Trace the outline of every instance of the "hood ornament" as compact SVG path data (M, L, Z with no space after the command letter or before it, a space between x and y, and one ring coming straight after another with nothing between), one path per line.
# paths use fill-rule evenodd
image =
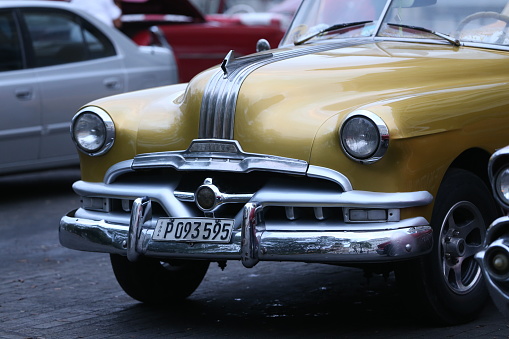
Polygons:
M221 68L223 71L223 77L226 78L230 77L231 74L235 73L236 70L241 69L248 65L265 59L269 59L273 57L272 53L255 54L247 56L239 57L235 57L235 51L231 50L224 58L221 64Z

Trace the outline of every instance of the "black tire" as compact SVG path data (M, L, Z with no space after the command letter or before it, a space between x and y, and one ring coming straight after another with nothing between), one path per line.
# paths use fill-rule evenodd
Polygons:
M126 293L133 298L144 303L155 304L163 304L184 299L193 293L202 281L206 273L209 266L209 261L174 260L165 262L150 258L142 258L138 261L134 262L129 261L126 256L111 254L110 259L115 276L119 284Z
M488 294L480 267L474 259L474 255L481 249L488 226L498 216L498 210L490 191L482 180L471 172L458 169L453 169L448 171L444 178L437 194L431 221L434 242L432 252L423 258L416 261L408 262L399 265L396 270L396 280L406 293L411 303L415 301L423 316L443 325L448 325L464 323L475 319L482 310L488 298Z

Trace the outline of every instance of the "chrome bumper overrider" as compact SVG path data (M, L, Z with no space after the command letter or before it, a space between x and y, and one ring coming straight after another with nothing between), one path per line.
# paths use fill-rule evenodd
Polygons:
M226 260L241 260L245 267L252 267L260 261L294 261L324 263L358 263L387 262L415 257L428 253L432 247L432 231L426 220L422 217L418 217L384 224L385 228L381 227L367 230L357 223L351 230L345 230L281 231L267 230L259 223L257 213L259 205L255 203L247 203L243 208L242 226L234 231L231 244L165 242L152 240L154 228L151 222L151 201L147 198L137 198L133 206L129 225L113 224L104 221L76 217L74 211L63 217L60 223L60 243L66 247L79 250L122 254L134 261L140 256L146 256L160 258L184 258L205 259L213 261Z

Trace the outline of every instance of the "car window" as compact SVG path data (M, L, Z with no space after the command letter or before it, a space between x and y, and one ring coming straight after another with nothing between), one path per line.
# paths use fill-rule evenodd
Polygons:
M31 39L34 56L34 66L39 67L70 63L100 58L115 55L114 47L107 37L88 23L71 13L63 11L33 10L25 10L24 17Z
M23 67L21 47L17 28L12 11L0 11L0 71L5 71L21 69Z

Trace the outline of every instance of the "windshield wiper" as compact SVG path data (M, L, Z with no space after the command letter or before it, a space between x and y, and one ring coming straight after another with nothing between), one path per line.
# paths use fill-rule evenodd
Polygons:
M345 29L346 28L358 26L368 24L366 23L371 23L374 21L357 21L359 22L354 22L338 24L333 25L326 28L316 33L310 35L301 40L297 41L294 42L294 45L300 45L312 39L325 33L337 30Z
M446 34L434 31L423 27L407 25L395 23L389 23L386 25L392 26L411 29L432 34L441 38L451 43L452 45L457 46L461 46L461 42L457 39L450 36Z

